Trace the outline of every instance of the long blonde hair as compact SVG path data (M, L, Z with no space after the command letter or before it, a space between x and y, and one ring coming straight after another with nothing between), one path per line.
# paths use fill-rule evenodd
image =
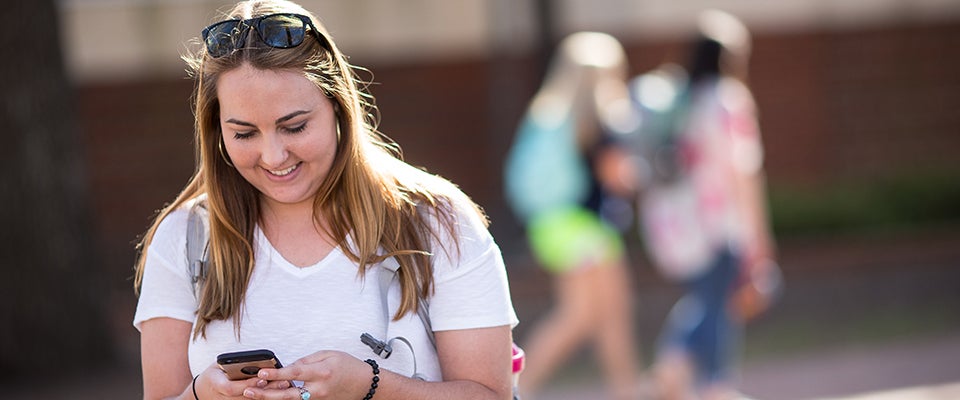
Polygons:
M556 120L572 117L577 124L576 133L577 143L580 149L590 149L599 138L598 124L605 123L602 111L608 106L612 96L624 97L626 93L611 93L611 82L616 82L614 89L625 90L623 86L627 76L627 56L622 44L614 37L606 33L585 31L570 34L561 41L550 63L549 68L543 82L532 100L528 110L534 118L548 126L557 124Z
M456 240L453 204L462 193L446 180L423 172L403 163L398 145L376 131L376 110L371 96L364 92L353 66L348 63L317 18L297 4L282 0L239 2L226 18L244 19L276 13L294 13L308 16L326 42L322 43L308 35L299 46L288 49L275 49L254 42L256 35L248 32L246 47L219 58L211 58L204 49L184 57L195 81L193 99L195 122L197 169L184 190L160 212L138 245L140 254L136 263L135 289L140 292L147 253L157 228L166 216L189 201L205 195L210 218L210 259L205 284L200 292L194 336L204 336L208 322L233 318L238 333L242 304L254 264L254 231L260 219L259 194L228 162L219 150L221 137L216 84L220 75L245 63L259 69L299 70L334 102L339 130L337 152L327 177L319 189L314 204L314 218L325 222L330 234L349 258L358 263L360 275L386 257L395 256L400 265L399 278L402 290L402 300L394 319L416 310L420 301L430 296L433 290L433 275L430 243L442 235L432 226L438 226ZM475 210L486 221L479 207L470 202Z

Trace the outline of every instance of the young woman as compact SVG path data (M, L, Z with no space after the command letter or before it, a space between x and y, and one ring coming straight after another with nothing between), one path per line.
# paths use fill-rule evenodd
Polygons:
M653 371L664 399L686 399L723 400L740 398L736 390L737 366L745 321L770 305L779 278L778 269L774 263L775 243L769 228L764 200L763 152L754 99L744 81L749 53L749 31L732 15L714 9L701 12L698 22L699 35L692 45L685 80L673 78L680 92L665 121L648 120L659 143L651 147L653 172L644 189L640 207L643 235L652 260L666 276L682 286L684 294L671 311L662 329Z
M639 398L639 356L633 330L631 285L625 248L618 225L631 219L628 202L621 196L629 192L629 179L621 173L630 169L619 168L625 155L614 144L624 124L629 124L630 106L626 83L628 69L626 54L620 42L608 34L596 32L577 32L566 37L559 45L540 88L531 100L506 163L506 191L511 205L525 224L531 250L539 264L552 275L556 297L555 308L538 323L524 343L527 363L519 386L524 397L534 397L560 366L583 344L592 343L612 398L625 400Z
M133 323L141 332L144 397L194 399L248 398L261 399L510 399L511 327L517 324L500 251L487 230L485 217L478 206L449 182L401 162L396 145L375 131L366 94L359 90L353 70L317 18L296 4L280 0L240 2L223 20L202 30L203 48L186 58L196 83L194 97L198 169L181 194L160 213L143 238L135 278L140 300ZM198 202L209 213L209 262L197 288L192 284L186 246L191 211ZM271 349L285 367L264 368L248 379L230 380L215 360L221 353L255 349ZM392 347L392 354L360 341L364 333ZM378 283L384 275L391 283L385 296ZM399 263L395 277L383 264Z

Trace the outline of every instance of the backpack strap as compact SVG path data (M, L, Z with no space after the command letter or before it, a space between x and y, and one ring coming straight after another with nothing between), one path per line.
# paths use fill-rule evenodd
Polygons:
M187 227L186 254L188 265L188 271L191 281L195 298L199 298L199 292L202 282L205 278L207 272L209 245L209 239L208 213L204 201L197 201L189 210Z
M382 307L385 319L389 323L392 319L392 315L388 303L388 294L390 285L397 279L397 272L400 266L395 257L388 257L379 264L382 268L380 272L379 286L381 297ZM426 332L427 336L434 348L436 348L436 344L435 337L429 315L428 302L424 301L418 301L417 314L422 323ZM384 338L388 338L387 332L384 332Z

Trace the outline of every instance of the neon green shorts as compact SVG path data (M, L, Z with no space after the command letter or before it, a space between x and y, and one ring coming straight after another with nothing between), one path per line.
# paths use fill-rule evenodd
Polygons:
M527 234L532 253L540 264L547 270L554 273L560 273L592 265L603 265L612 263L623 257L624 245L618 232L611 226L600 219L594 212L578 207L570 207L541 213L535 216L528 225Z

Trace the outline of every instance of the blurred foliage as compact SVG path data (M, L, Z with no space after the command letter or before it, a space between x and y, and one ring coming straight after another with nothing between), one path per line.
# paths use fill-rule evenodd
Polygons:
M768 190L770 211L773 228L777 236L787 236L826 233L885 231L960 222L960 172L936 172L932 173L911 173L877 179L834 183L814 189L772 184Z

